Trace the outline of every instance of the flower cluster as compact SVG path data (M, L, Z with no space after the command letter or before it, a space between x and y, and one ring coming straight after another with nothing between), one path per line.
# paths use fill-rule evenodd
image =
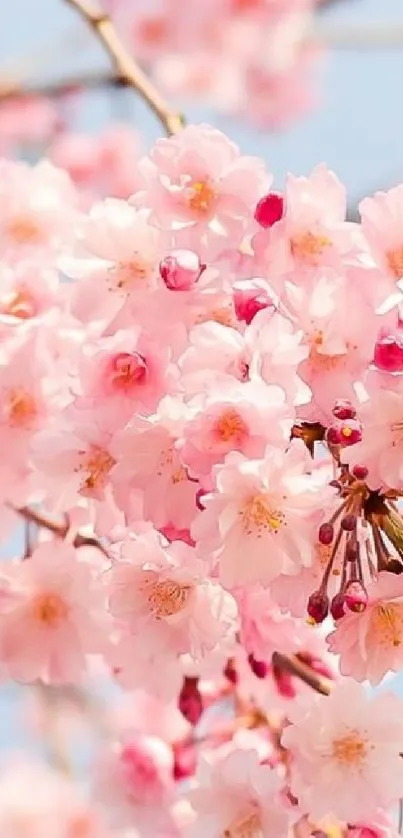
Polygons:
M266 129L279 129L298 117L312 105L315 99L312 76L317 71L321 50L313 35L313 17L320 0L206 0L202 3L191 1L182 8L179 17L176 0L159 0L148 5L134 4L124 0L111 0L110 9L117 24L129 37L134 53L148 67L160 86L172 95L202 99L221 112L239 115Z
M283 194L273 190L272 177L260 160L242 155L236 145L212 126L198 125L156 142L148 156L131 160L132 195L90 203L84 176L85 201L66 172L46 160L34 166L3 160L0 166L0 336L0 519L5 543L23 517L28 528L24 556L3 563L0 578L0 671L3 680L38 685L71 701L96 676L114 680L129 702L102 720L91 710L104 735L91 774L91 803L83 803L65 778L44 777L28 764L0 776L0 825L5 835L105 838L137 834L141 837L286 838L292 828L309 835L380 836L393 829L389 814L403 793L402 702L392 694L371 695L363 682L375 685L403 666L403 523L398 506L403 493L403 233L403 186L362 201L360 223L346 222L346 194L337 177L322 164L306 177L289 176ZM14 803L21 792L27 811Z

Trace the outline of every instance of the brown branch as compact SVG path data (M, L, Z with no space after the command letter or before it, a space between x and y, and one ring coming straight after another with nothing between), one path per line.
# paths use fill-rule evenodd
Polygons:
M329 696L331 689L331 681L318 674L318 673L306 664L301 661L295 656L287 656L278 652L274 652L272 659L272 664L278 671L282 671L298 678L314 690L322 695Z
M45 529L61 539L66 538L69 530L69 522L58 523L37 512L29 507L23 507L15 510L25 521L33 523L40 528ZM80 535L78 532L73 541L74 548L87 547L93 547L101 551L105 556L109 558L109 554L107 550L96 537Z
M5 100L47 96L45 97L56 98L86 90L93 90L109 88L119 88L128 86L127 80L116 75L110 72L98 72L84 74L65 79L21 86L17 83L6 81L2 82L0 78L0 102Z
M169 136L178 133L183 126L183 119L181 115L171 110L157 89L133 59L121 41L117 33L109 15L97 9L86 0L65 0L66 3L79 13L84 20L91 28L110 58L115 68L117 77L126 81L127 85L136 90L152 110Z

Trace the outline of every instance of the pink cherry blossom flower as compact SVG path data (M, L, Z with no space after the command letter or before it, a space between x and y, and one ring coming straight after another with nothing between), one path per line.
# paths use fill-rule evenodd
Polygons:
M47 495L49 508L62 509L76 504L80 497L102 500L105 496L105 489L110 483L112 470L115 464L115 460L110 451L112 435L109 431L96 424L96 414L88 412L83 422L73 415L76 421L69 421L66 415L62 415L59 421L37 434L32 444L32 462L35 470L32 475L33 485L42 485L42 491Z
M20 162L12 162L4 160L0 161L1 185L0 237L3 253L8 253L11 259L30 255L47 250L53 254L56 250L60 253L71 240L76 216L75 204L76 196L74 188L67 174L55 168L47 161L43 161L32 167Z
M402 664L403 626L403 581L401 577L387 572L381 572L377 578L367 586L368 600L367 608L361 613L348 611L337 623L336 628L327 638L330 651L340 655L340 670L343 675L351 676L358 681L368 680L372 684L376 686L389 671L398 671Z
M159 648L161 654L173 657L190 652L195 660L214 648L222 637L234 630L237 610L234 600L216 583L206 578L206 565L195 557L193 549L179 540L166 547L157 533L151 530L122 545L120 561L115 562L108 574L109 606L111 613L136 636L141 635L143 642L147 635L147 646L152 651Z
M65 543L43 543L36 549L29 560L9 567L7 573L15 596L0 603L0 660L11 678L28 683L39 679L49 684L74 683L81 679L86 669L86 655L103 652L106 641L106 619L102 589L97 583L89 565L80 561L73 547Z
M57 293L59 284L56 271L45 264L41 266L38 260L30 262L19 261L14 265L3 265L1 273L0 313L22 322L42 315L48 310L59 302Z
M223 466L216 466L214 471L215 489L211 494L203 496L204 511L200 512L192 527L192 535L201 551L211 555L218 565L220 578L224 586L233 587L254 583L267 585L282 573L294 575L302 567L309 567L313 562L312 545L318 515L328 497L325 486L320 487L308 473L309 461L305 447L299 440L294 440L286 452L268 446L261 460L249 460L237 451L228 454Z
M185 230L188 236L191 227L192 239L196 244L201 235L208 236L207 242L227 235L240 243L249 226L247 220L256 203L270 183L264 168L256 158L241 156L238 148L219 131L207 125L187 127L174 137L158 140L151 153L151 160L154 167L151 171L148 187L148 199L152 207L152 219L163 230Z
M283 392L279 387L266 385L263 381L256 379L245 384L236 382L231 386L221 386L218 390L203 398L189 403L197 414L185 425L183 446L181 450L181 456L191 474L198 477L209 474L214 464L223 462L227 453L233 450L241 451L247 457L257 457L262 455L267 444L282 446L289 437L293 420L292 411L286 403Z
M403 740L403 731L401 721L401 700L395 695L385 693L372 698L354 681L347 679L335 687L329 697L310 695L307 701L290 708L289 716L291 724L283 731L282 744L289 750L291 762L291 792L298 797L300 806L314 818L320 818L331 813L341 820L352 822L362 819L367 820L376 815L378 807L386 808L397 801L400 796L403 779L403 767L400 756Z
M401 231L401 220L403 216L403 189L400 185L386 192L378 192L372 197L367 197L361 202L359 207L363 232L370 247L371 253L381 272L389 278L391 292L395 283L399 283L403 276L403 239Z
M171 749L159 738L138 732L127 733L121 742L117 742L108 750L103 752L95 769L94 795L106 812L111 825L118 829L125 829L135 824L139 834L150 838L161 830L168 830L171 824L170 806L174 800L173 779L173 759Z
M288 826L288 815L280 800L281 779L268 765L260 765L257 751L238 748L234 748L229 754L210 763L205 760L200 766L198 777L199 785L188 794L193 809L197 818L192 826L191 834L196 838L206 835L206 830L210 830L213 835L227 835L231 838L241 835L261 834L263 838L287 836Z
M359 407L359 418L363 427L363 438L360 442L343 451L342 461L351 465L361 464L366 466L369 470L367 481L370 486L375 489L384 486L399 489L403 488L403 470L401 456L403 449L403 421L402 398L402 384L401 377L388 375L388 387L382 386L381 378L372 379L369 398Z
M196 514L196 497L199 487L198 482L190 477L180 456L177 444L189 412L179 399L167 397L160 402L157 413L149 418L138 417L115 435L110 450L117 464L113 471L113 479L117 501L128 517L131 518L131 498L138 491L142 492L144 517L159 528L170 525L180 529L189 528Z
M143 183L138 167L140 144L140 137L129 125L114 123L99 135L93 136L68 132L57 137L50 147L50 155L54 164L67 171L75 184L91 198L109 196L121 199L126 199L140 188Z
M362 240L358 237L358 225L345 223L346 203L346 194L343 186L334 174L322 164L316 167L308 178L288 175L285 193L286 211L282 219L270 229L256 234L253 243L257 268L268 273L271 283L295 272L300 276L314 272L324 267L340 270L344 260L358 250Z
M175 384L176 370L170 363L170 355L169 348L158 343L150 336L139 329L128 332L121 331L88 344L84 345L79 364L79 380L81 393L75 401L76 408L95 410L107 422L117 426L125 424L136 410L141 413L151 413L167 390L172 390Z
M164 245L168 247L169 239L149 223L149 211L143 208L139 209L122 200L108 199L93 206L78 232L75 255L62 259L60 266L65 273L78 281L72 299L73 314L85 322L95 319L112 319L128 298L140 299L155 287L159 276L159 264L165 253Z
M193 395L209 389L218 379L230 376L239 381L249 380L249 365L251 358L251 349L246 345L244 336L235 329L216 322L207 321L196 326L189 332L187 348L179 360L179 366L181 373L181 381L187 394Z

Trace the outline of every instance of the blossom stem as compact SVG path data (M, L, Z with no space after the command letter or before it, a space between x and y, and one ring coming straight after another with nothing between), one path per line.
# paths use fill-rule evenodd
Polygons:
M295 656L288 656L274 651L272 658L272 665L278 669L283 671L298 678L317 692L323 695L328 696L331 690L331 684L330 680L325 678L317 673L309 666L301 661Z
M137 63L126 49L119 37L109 15L95 7L86 0L65 0L65 2L78 12L94 33L109 56L115 68L117 77L126 82L128 86L136 90L154 113L169 136L178 133L183 126L183 116L171 110L158 90L143 72Z

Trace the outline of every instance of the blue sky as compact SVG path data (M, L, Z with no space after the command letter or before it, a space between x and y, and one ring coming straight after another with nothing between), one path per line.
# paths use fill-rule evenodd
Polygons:
M284 133L270 136L257 132L234 121L222 118L199 107L186 107L188 121L209 121L226 131L239 143L245 152L263 156L280 186L288 170L302 175L319 162L326 161L347 185L352 206L365 193L403 180L402 106L403 102L403 48L395 51L339 51L329 55L323 70L321 107ZM107 63L101 51L62 0L1 0L0 55L0 70L10 60L43 45L56 45L61 32L81 31L79 40L62 61L58 48L47 77L76 73L80 70L107 67ZM123 92L118 102L114 104L101 94L90 94L79 125L87 131L95 132L113 117L129 118L141 129L148 143L159 135L159 127L140 102L136 101L131 93ZM347 0L327 15L327 21L378 21L403 22L403 0ZM22 723L17 689L13 686L0 687L0 749L23 745L27 740L27 728Z

